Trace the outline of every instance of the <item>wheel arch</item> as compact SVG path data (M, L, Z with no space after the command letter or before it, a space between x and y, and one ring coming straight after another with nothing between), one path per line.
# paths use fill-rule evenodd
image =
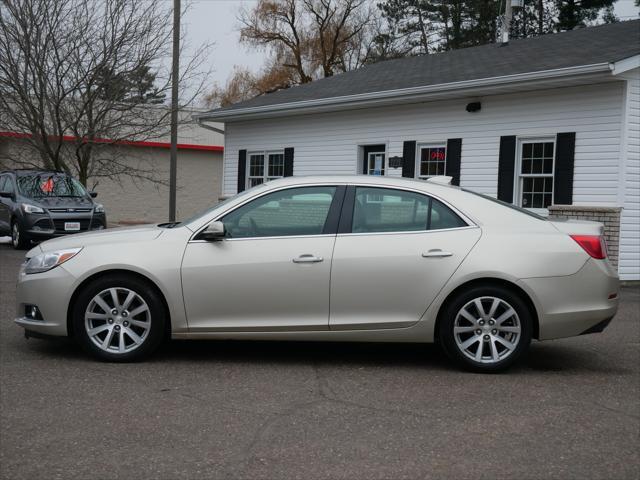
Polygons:
M74 336L73 323L73 311L78 296L84 287L96 279L106 275L117 274L126 275L137 278L147 284L158 294L162 301L166 316L165 329L165 335L167 339L171 333L171 313L165 296L162 291L152 279L142 273L126 269L119 268L117 269L110 269L104 270L94 273L83 280L75 289L70 298L67 309L67 330L69 338Z
M515 283L501 278L493 277L482 277L473 279L460 284L449 293L441 304L438 309L434 331L434 339L439 339L439 328L443 314L450 302L454 300L458 294L465 290L479 286L498 286L509 290L520 297L528 307L533 319L532 332L532 338L539 339L539 314L532 298L526 291Z

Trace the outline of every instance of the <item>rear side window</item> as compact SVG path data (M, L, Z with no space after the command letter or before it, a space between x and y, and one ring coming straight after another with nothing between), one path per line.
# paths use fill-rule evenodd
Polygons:
M366 187L356 187L351 233L373 233L419 231L464 227L466 223L449 208L437 200L425 195L401 190Z
M431 199L431 211L429 229L432 230L456 228L464 227L468 225L456 214L448 207L441 202L435 199Z

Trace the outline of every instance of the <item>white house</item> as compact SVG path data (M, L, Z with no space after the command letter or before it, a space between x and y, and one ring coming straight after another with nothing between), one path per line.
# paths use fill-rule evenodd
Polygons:
M361 69L263 96L200 115L200 122L216 121L225 123L225 144L223 174L223 195L227 195L279 176L326 174L372 174L423 178L438 174L451 175L457 184L545 214L590 218L605 222L612 261L618 262L621 278L631 280L640 278L640 20L620 23L418 57L381 62Z

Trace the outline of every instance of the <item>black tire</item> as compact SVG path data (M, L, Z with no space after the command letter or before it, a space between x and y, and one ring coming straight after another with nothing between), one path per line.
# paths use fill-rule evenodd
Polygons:
M84 350L99 360L111 362L130 362L139 361L147 358L157 350L165 337L165 330L167 319L167 315L164 303L156 289L148 282L132 275L122 274L108 274L91 282L83 287L74 303L72 312L73 330L74 336ZM147 304L149 314L148 321L150 325L140 344L130 351L119 352L102 349L90 338L85 325L85 314L90 304L97 295L106 290L116 288L122 296L125 289L134 292ZM115 324L123 320L122 314L117 314ZM124 324L120 324L118 330L114 335L119 335L119 330L125 328ZM132 337L125 336L130 342ZM129 328L133 330L134 326L130 324Z
M460 366L467 370L480 373L496 373L506 370L521 358L527 351L531 342L533 322L532 314L526 303L519 294L508 289L497 285L479 285L462 292L446 304L440 318L438 339L446 354ZM467 328L473 326L473 332L458 333L458 338L454 332L458 315L465 306L473 311L476 299L482 298L481 303L488 315L493 301L490 297L501 300L495 317L490 317L494 323L502 313L507 313L509 305L515 312L518 317L512 317L504 322L503 328L507 328L511 325L519 326L520 334L502 332L497 330L483 331L496 327L488 325L488 320L482 325L474 324L460 316L458 327ZM469 349L475 347L476 356L479 347L483 349L480 353L481 361L477 361L469 356L473 353L468 350L463 351L464 341L471 341L473 336L484 339L470 344ZM499 335L505 335L504 340L517 339L509 343L516 346L510 350L493 338ZM503 350L496 355L499 360L494 360L486 357L493 356L494 348ZM482 317L478 313L478 321ZM505 352L510 352L502 358Z
M25 232L23 227L18 219L13 219L11 223L11 231L12 245L14 249L19 250L23 250L29 248L31 244L31 240Z

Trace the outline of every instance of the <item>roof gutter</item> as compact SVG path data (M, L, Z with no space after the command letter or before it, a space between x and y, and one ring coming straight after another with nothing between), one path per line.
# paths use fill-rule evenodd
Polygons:
M343 107L368 106L380 105L401 98L422 97L439 93L460 91L472 88L512 84L605 72L611 72L611 65L607 62L602 63L525 73L439 84L343 96L309 100L278 104L243 108L232 108L225 110L219 110L193 115L200 121L212 121L239 120L259 115L269 114L275 116L315 109L332 110L337 106Z

